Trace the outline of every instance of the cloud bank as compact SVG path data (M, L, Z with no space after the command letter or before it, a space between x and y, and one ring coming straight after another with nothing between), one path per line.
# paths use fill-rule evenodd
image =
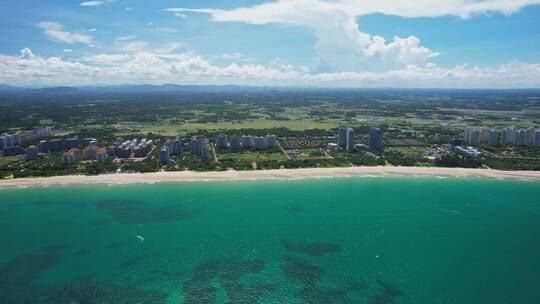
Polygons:
M403 68L382 72L339 72L315 73L304 67L297 67L276 62L267 66L249 63L243 64L235 63L222 67L211 64L209 60L194 53L164 54L141 52L130 55L114 55L100 54L71 61L56 57L45 58L34 54L30 49L24 48L18 56L0 55L0 82L16 85L102 85L141 83L152 84L174 83L179 84L227 84L269 86L291 86L360 87L424 87L447 88L507 88L540 87L540 64L531 64L515 61L493 68L470 67L461 65L448 69L429 63L424 66L410 65Z

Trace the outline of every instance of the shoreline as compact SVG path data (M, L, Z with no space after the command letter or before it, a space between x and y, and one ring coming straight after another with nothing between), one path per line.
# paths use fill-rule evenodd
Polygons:
M39 177L12 179L5 179L0 181L0 189L9 188L41 186L70 185L103 184L127 184L142 183L175 182L220 181L261 180L286 179L306 179L348 177L371 175L382 176L411 175L457 177L478 177L540 180L540 171L507 171L488 169L451 168L435 167L400 167L381 166L377 167L317 168L289 169L261 170L257 171L221 171L205 172L183 171L143 173L128 173L108 174L92 176L80 175L57 176L51 177Z

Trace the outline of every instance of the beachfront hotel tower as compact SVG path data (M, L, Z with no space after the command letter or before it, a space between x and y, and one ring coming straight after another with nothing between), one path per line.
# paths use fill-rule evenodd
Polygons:
M369 133L369 147L372 149L376 151L382 151L383 147L382 143L383 133L381 129L375 127L371 127Z
M219 134L216 138L216 147L219 149L228 149L229 143L229 136L225 134Z
M346 127L341 127L339 128L338 137L338 146L348 151L352 151L354 144L354 131L352 128Z

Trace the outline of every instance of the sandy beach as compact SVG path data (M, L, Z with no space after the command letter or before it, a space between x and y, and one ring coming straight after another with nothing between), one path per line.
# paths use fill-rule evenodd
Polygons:
M37 186L99 184L120 184L166 182L199 181L222 181L268 179L291 179L347 177L373 175L388 176L406 175L456 177L465 177L469 176L499 178L530 179L540 179L540 171L505 171L485 169L448 168L428 167L364 167L330 168L285 169L273 170L245 171L197 172L188 171L143 173L125 173L90 176L79 175L10 179L0 180L0 188Z

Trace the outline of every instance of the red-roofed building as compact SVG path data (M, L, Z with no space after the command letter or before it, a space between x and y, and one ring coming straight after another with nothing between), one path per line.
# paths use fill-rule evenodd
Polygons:
M104 148L98 148L96 152L96 159L98 163L104 163L106 161L107 157L107 150Z
M64 153L62 159L64 165L68 165L73 163L74 161L74 157L73 152L69 151L65 152Z

